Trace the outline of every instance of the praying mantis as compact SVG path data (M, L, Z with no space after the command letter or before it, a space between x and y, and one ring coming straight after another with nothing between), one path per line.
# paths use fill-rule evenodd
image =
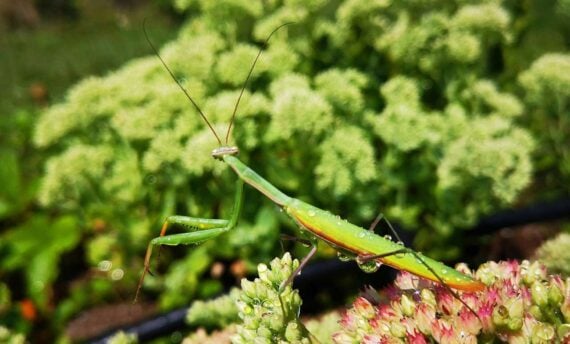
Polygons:
M217 237L233 229L237 224L242 205L244 183L257 190L282 209L310 238L307 242L311 247L307 256L302 259L298 267L288 279L281 284L280 289L290 284L316 252L319 238L337 250L341 256L355 259L361 268L367 272L374 272L383 264L399 269L441 284L452 292L461 302L465 304L451 288L462 291L473 292L485 289L485 284L446 265L404 246L401 241L395 242L374 232L373 227L366 229L350 223L336 215L295 198L288 196L250 168L237 157L239 151L238 147L229 145L229 138L240 101L256 64L263 50L263 46L259 51L250 69L237 100L226 133L224 144L203 112L173 73L148 38L145 28L145 35L149 44L167 71L185 95L214 135L219 145L212 153L212 157L228 165L237 175L236 187L233 211L229 219L198 218L178 215L166 217L159 236L152 239L148 245L144 262L144 270L140 279L135 298L136 301L145 276L150 270L150 260L154 246L166 245L170 246L198 244ZM190 232L166 235L167 229L173 224L188 228ZM276 31L291 23L286 23L275 29L264 42L264 47Z

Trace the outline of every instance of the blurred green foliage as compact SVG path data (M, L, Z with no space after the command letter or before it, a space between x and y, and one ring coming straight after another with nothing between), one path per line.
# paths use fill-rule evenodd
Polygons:
M61 101L66 89L88 74L101 74L134 57L148 53L148 46L141 34L142 17L165 25L156 30L156 40L161 43L172 35L169 19L150 6L138 7L130 13L117 12L111 2L87 2L79 4L80 15L76 20L60 21L55 18L44 18L39 26L33 29L3 30L0 36L0 85L4 92L0 102L0 184L0 281L0 323L11 330L1 327L1 340L24 340L24 336L15 333L27 333L42 328L27 338L32 341L49 342L70 318L88 305L101 302L102 298L116 293L112 283L119 270L98 273L99 269L85 271L83 248L100 238L85 232L85 228L104 228L103 221L89 219L77 213L64 213L38 207L37 195L45 152L33 148L32 137L33 126L44 109L51 101ZM80 279L90 276L87 283L78 283L72 279Z
M417 232L414 247L438 259L455 259L462 251L461 232L483 215L518 201L522 191L531 183L534 165L546 184L536 195L568 193L569 154L568 141L568 45L570 5L565 1L378 0L314 1L174 0L175 8L188 17L177 38L160 48L162 56L223 137L242 84L259 48L270 32L283 23L295 22L277 32L268 44L244 94L230 140L241 148L241 159L282 190L366 227L379 212ZM20 222L11 220L0 241L1 270L21 271L27 282L41 282L46 293L58 278L61 255L68 251L91 271L69 288L54 312L60 324L93 301L116 299L116 289L134 290L147 242L158 233L162 218L174 214L227 219L231 210L234 175L209 155L217 143L155 56L134 59L105 77L89 76L60 96L70 82L103 61L115 63L146 44L141 29L133 24L126 40L115 40L120 48L107 46L108 39L97 23L81 31L61 30L67 49L59 49L50 36L13 36L11 54L0 54L3 82L19 84L0 105L10 116L0 129L19 134L0 137L3 146L20 148L0 149L0 182L0 219L12 219L34 207L36 199L45 210ZM257 263L276 256L279 233L295 228L268 200L248 189L243 217L238 227L220 239L192 249L163 249L164 274L146 279L145 290L159 293L163 308L186 304L190 298L212 296L223 288L210 267L214 261L241 262L252 272ZM43 81L56 103L40 115L33 135L34 151L29 145L29 133L37 112L27 108L25 90L35 80ZM54 57L44 81L36 78L46 69L15 71L20 66L34 66L35 53L44 46L40 54ZM147 21L151 39L159 43L166 35L156 21ZM30 283L25 293L45 308L42 291ZM46 156L41 184L37 180L37 167ZM22 43L38 38L33 51ZM38 251L38 259L27 260L23 255ZM101 34L87 36L95 27Z
M566 232L563 232L555 237L543 243L535 252L535 258L547 267L551 271L564 277L570 277L570 233Z

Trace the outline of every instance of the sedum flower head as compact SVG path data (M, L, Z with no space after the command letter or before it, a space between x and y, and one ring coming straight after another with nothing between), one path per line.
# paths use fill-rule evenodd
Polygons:
M557 273L567 277L570 276L570 234L566 233L560 233L558 236L543 243L535 253L537 260L541 261L551 272Z
M510 15L505 9L501 7L498 1L494 3L491 1L487 3L474 5L468 5L461 7L453 17L451 25L455 28L460 29L474 31L484 31L502 34L508 26L511 20Z
M470 128L464 127L464 135L449 143L444 156L438 167L439 182L438 187L442 189L454 188L462 176L469 175L476 178L485 178L491 182L493 191L496 197L504 202L511 202L530 181L532 169L529 153L533 148L534 143L531 137L525 132L516 128L512 128L509 122L497 116L491 116L472 121Z
M561 96L567 98L570 96L570 54L551 53L544 55L535 61L528 70L522 73L519 78L520 83L526 91L532 102L539 103L553 99L559 100Z
M564 315L569 296L568 289L570 280L563 281L559 276L547 276L545 268L538 263L491 262L482 265L474 274L476 278L485 282L488 286L484 291L475 293L455 291L463 303L441 285L420 279L406 272L400 273L394 286L385 290L379 304L375 304L363 297L359 297L341 320L342 330L333 336L333 340L338 343L386 343L397 342L428 343L434 341L440 343L474 343L497 340L515 343L564 341L570 339L567 335L568 320ZM471 274L463 265L462 271ZM568 294L563 297L562 291ZM409 289L412 284L415 288Z
M251 63L255 58L259 50L256 46L241 44L236 46L230 51L220 55L216 68L216 74L219 80L222 82L230 84L234 86L238 86L242 85L247 76L249 69L244 67ZM254 77L260 73L260 68L253 71L252 77Z
M317 136L325 131L332 123L333 118L332 107L321 94L314 90L308 85L301 86L303 79L293 75L286 75L282 79L278 79L271 87L273 97L271 109L272 116L272 120L267 133L267 139L272 140L278 139L283 140L289 139L294 135L303 135Z
M230 291L230 293L209 301L197 301L193 302L188 311L186 318L187 323L193 326L202 326L207 328L224 327L237 322L239 318L236 303L240 296L240 289L235 288Z
M362 111L364 104L362 89L366 84L367 80L365 75L353 69L345 70L331 69L320 74L315 77L315 86L318 91L325 96L327 100L336 108L343 111L350 116Z
M317 186L322 189L331 189L334 195L339 196L343 196L357 189L358 184L365 185L375 180L377 176L375 168L374 150L369 138L364 131L355 127L348 127L336 131L321 144L321 158L314 172L318 175Z
M94 181L102 180L108 168L112 163L113 159L113 149L108 146L93 146L78 144L67 149L63 154L49 159L46 165L46 176L43 180L39 195L40 202L46 205L53 204L58 202L77 201L81 198L82 190L94 188ZM89 164L85 164L84 161L89 161Z
M237 334L231 338L233 343L310 343L309 335L303 324L299 321L298 316L300 311L301 301L297 291L292 289L289 284L280 290L281 285L293 272L300 262L292 260L290 254L286 253L281 259L277 258L272 261L269 267L264 264L258 266L259 277L252 281L242 279L242 293L237 303L238 311L242 324L238 326Z

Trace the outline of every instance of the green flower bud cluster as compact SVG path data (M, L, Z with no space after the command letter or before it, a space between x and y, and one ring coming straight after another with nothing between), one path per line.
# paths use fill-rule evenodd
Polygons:
M240 289L235 288L230 291L230 293L209 301L197 301L193 302L188 311L186 319L187 323L193 326L199 326L207 328L219 328L227 326L230 324L235 323L239 320L238 314L238 310L236 307L236 303L240 295Z
M487 285L486 289L480 292L455 292L461 301L446 288L435 283L421 279L406 272L400 273L394 285L383 291L380 303L375 304L363 297L359 297L343 317L341 321L342 330L333 335L333 340L338 343L428 343L432 342L445 343L476 343L480 342L539 343L565 342L570 339L570 279L563 280L559 275L548 275L546 268L537 262L524 261L520 263L513 261L499 263L489 262L482 265L473 274L464 265L460 267L461 271L473 276Z
M239 313L242 323L238 326L237 333L232 339L232 343L311 343L308 332L298 318L302 302L297 291L292 289L290 285L281 287L300 263L296 260L292 260L290 254L286 253L281 259L276 258L271 262L269 267L262 263L258 267L259 278L252 281L242 280L242 293L237 303Z

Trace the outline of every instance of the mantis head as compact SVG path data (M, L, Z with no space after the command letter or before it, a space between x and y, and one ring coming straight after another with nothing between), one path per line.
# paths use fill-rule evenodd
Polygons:
M237 146L222 146L217 148L212 151L212 157L219 160L222 160L223 156L228 155L236 155L240 152Z

